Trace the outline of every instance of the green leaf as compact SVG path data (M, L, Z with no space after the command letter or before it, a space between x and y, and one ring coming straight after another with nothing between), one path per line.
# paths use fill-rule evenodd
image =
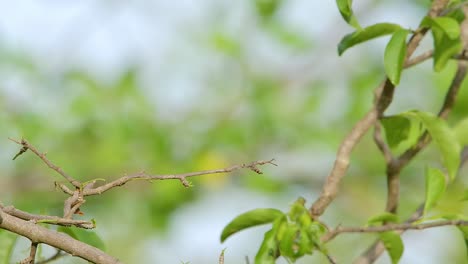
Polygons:
M224 54L233 58L238 58L241 56L242 50L241 43L240 45L239 41L231 37L224 33L220 32L215 32L211 37L211 43L214 48L218 51Z
M379 23L362 29L356 30L356 31L345 36L340 42L338 46L338 53L340 56L348 49L358 44L381 36L388 35L393 33L401 28L399 25L390 23Z
M453 132L448 126L445 120L439 118L431 113L415 111L411 111L406 113L407 116L411 116L415 117L422 122L425 127L435 143L441 154L442 158L442 162L444 166L447 170L450 178L452 181L454 179L458 171L460 163L460 154L461 150L460 146L457 141Z
M96 232L75 227L72 226L70 227L59 226L57 230L61 232L65 233L78 240L85 243L100 249L104 251L105 247L104 243L101 239L96 233Z
M446 34L449 39L457 39L460 35L460 27L458 21L452 18L446 17L434 17L436 18L432 18L432 29L433 31L436 27L441 30Z
M258 13L263 19L268 19L272 17L276 12L281 4L282 0L256 0L255 2L255 6Z
M1 229L0 230L0 263L11 263L11 258L16 241L17 237L15 234L5 230Z
M297 259L307 254L311 254L314 247L314 245L311 240L307 230L302 228L296 224L290 223L287 227L281 240L279 240L279 249L282 256L289 259L293 262Z
M445 177L443 173L439 170L434 168L427 168L426 173L426 199L424 207L424 214L428 213L428 210L432 208L444 193L446 188Z
M460 52L462 48L462 44L459 38L454 40L448 38L446 34L444 34L437 30L433 29L434 47L434 56L433 54L434 62L434 69L437 73L444 69L448 62L452 57Z
M406 56L406 38L409 32L409 31L405 29L401 29L394 32L389 42L386 47L384 57L384 62L385 70L389 79L394 85L398 85Z
M465 245L467 253L468 255L468 226L458 226L458 228L462 233L465 243Z
M399 222L399 220L398 216L392 213L386 212L383 213L370 218L369 219L367 222L367 225L372 226L370 225L380 224L384 222L391 222L395 223Z
M345 21L350 25L357 29L362 29L353 13L352 6L352 0L336 0L337 5L340 12L340 13Z
M462 201L468 201L468 190L465 190L461 199L459 200Z
M308 215L308 211L306 207L305 209L305 200L303 197L299 197L291 206L291 208L288 214L291 220L295 222L296 221L303 215L306 214Z
M224 242L229 236L242 230L248 228L255 226L271 223L276 219L284 215L284 213L276 209L268 208L266 209L255 209L242 214L233 219L223 230L221 236L221 242Z
M467 146L468 144L468 118L465 118L456 125L453 130L456 138L460 146Z
M434 41L434 70L438 72L445 68L446 64L452 57L460 52L462 48L462 44L460 38L460 27L459 22L455 19L448 17L442 17L432 18L426 17L420 25L431 27L432 32Z
M404 246L400 236L396 233L392 231L388 232L385 232L380 234L380 238L384 245L389 255L392 262L392 264L394 264L398 263L402 255L404 250Z
M385 117L380 120L385 130L386 141L394 153L399 153L404 151L415 144L420 136L422 132L421 124L419 121L409 118L403 114L397 115Z
M274 229L271 229L265 233L264 238L260 247L260 248L255 257L255 263L264 264L262 263L269 264L275 264L276 259L279 257L278 250L278 243L276 239L276 233Z

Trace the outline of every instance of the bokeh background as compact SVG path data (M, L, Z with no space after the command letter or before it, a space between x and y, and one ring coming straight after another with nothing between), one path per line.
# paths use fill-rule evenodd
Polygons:
M29 152L12 162L19 148L7 137L27 139L67 172L82 181L97 178L114 179L125 174L144 170L149 173L176 173L215 168L262 159L275 158L279 167L265 166L263 176L246 170L224 175L210 175L192 179L193 188L184 188L178 181L134 182L96 197L89 197L83 207L84 219L94 218L97 222L96 231L105 243L108 252L127 263L216 263L221 250L226 248L225 263L245 263L245 255L252 260L267 228L262 227L244 231L220 245L219 238L222 228L236 215L255 208L272 207L284 210L299 196L305 197L309 205L318 195L322 184L333 163L337 147L344 136L372 104L373 90L383 78L383 51L387 37L351 49L338 58L336 47L340 39L352 30L341 18L333 1L278 0L122 1L56 1L52 0L26 1L0 1L0 201L34 213L61 214L64 194L54 189L53 182L63 180ZM322 219L332 225L363 225L368 218L381 212L385 204L384 162L370 136L366 136L353 155L350 170L343 183L340 194ZM431 61L405 71L388 114L416 108L437 113L455 65L438 74L432 73ZM408 232L403 236L406 248L401 263L467 263L463 237L452 226L419 232ZM391 1L363 0L354 2L358 19L364 25L385 21L415 29L425 13L430 1ZM429 163L438 164L438 153L429 147L403 172L400 216L405 219L424 199L424 167ZM344 235L330 243L330 252L342 263L348 263L374 241L375 235ZM454 123L466 115L468 106L468 88L465 83L450 122ZM466 184L466 171L462 171L457 183L449 187L447 201L460 194ZM19 238L13 258L18 261L27 254L28 242ZM318 254L302 259L300 263L328 263L324 257ZM459 211L464 205L451 201L438 205L446 210ZM63 258L55 263L86 263L76 258ZM421 44L420 52L429 49L431 42L430 37ZM54 252L45 246L41 254L45 258ZM385 253L377 263L390 263Z

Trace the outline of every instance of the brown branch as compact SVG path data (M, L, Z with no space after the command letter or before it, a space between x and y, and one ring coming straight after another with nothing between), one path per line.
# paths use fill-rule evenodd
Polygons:
M384 140L381 133L382 131L382 127L380 123L376 121L374 128L374 133L373 135L374 141L383 155L387 164L392 162L394 159L393 155L389 147Z
M387 163L387 198L386 211L394 213L397 211L399 198L399 173L416 155L430 143L430 135L425 131L416 144L398 157L393 162ZM439 112L439 117L446 119L448 115L453 107L455 100L462 82L467 73L466 62L459 62L456 74L449 88L445 97L444 102ZM384 250L383 244L376 242L357 259L355 263L366 264L374 262Z
M378 240L367 249L354 263L357 264L368 264L374 262L385 250L384 245ZM424 207L424 202L418 208L412 215L405 223L411 223L417 220L419 220L423 213ZM468 147L465 146L461 154L461 159L460 168L462 168L467 161L468 163ZM404 230L399 232L403 233Z
M47 158L45 153L40 152L33 146L27 141L24 138L20 141L10 138L8 138L12 141L23 146L22 148L15 158L22 153L21 151L24 149L27 149L23 151L24 152L28 149L32 151L37 156L50 168L58 173L74 186L78 188L81 186L81 183L70 176L66 173L59 167L55 165L49 160Z
M241 169L246 168L250 169L260 174L262 173L257 166L268 164L277 165L273 163L274 159L265 161L256 161L249 164L242 164L220 169L208 170L186 173L178 174L156 175L149 175L144 172L141 172L134 175L124 176L118 179L103 185L97 187L86 189L82 191L83 196L96 195L101 194L113 188L124 185L128 182L135 180L147 180L151 181L156 180L164 180L175 179L180 180L185 187L189 187L190 185L186 178L197 176L220 173L228 173L237 170Z
M376 134L380 131L375 131L374 137L376 144L383 153L385 157L387 165L387 198L386 211L395 213L398 207L399 195L399 174L401 170L418 151L410 158L405 160L400 155L396 160L390 158L391 156L386 144ZM407 45L407 50L408 50L405 67L409 67L423 61L431 56L431 52L427 52L411 60L408 59L416 49L422 39L427 32L429 28L419 28L413 36L412 36ZM448 0L437 0L432 2L432 6L428 14L429 17L436 17L445 7L448 3ZM373 254L373 251L367 251L364 256L362 254L356 263L371 263L381 254ZM382 251L383 247L381 243L375 243L371 249L375 249L377 248ZM444 103L443 110L445 105L449 112L453 104L448 104ZM451 90L459 90L452 85L451 89L450 88L448 94L452 94ZM450 96L446 96L446 101L456 97L448 98ZM421 141L426 141L426 139L422 137ZM457 91L452 91L455 95Z
M313 203L310 209L311 216L315 218L319 217L325 210L327 206L331 203L338 193L339 188L339 184L346 173L349 166L350 154L359 141L376 122L393 100L394 86L387 77L386 80L376 89L374 106L372 108L362 119L358 121L349 134L344 139L339 148L334 165L326 180L319 198ZM412 55L427 32L429 28L421 28L414 33L408 42L406 60ZM445 5L439 7L440 1L435 1L428 15L435 16L442 10Z
M409 68L425 61L428 59L432 58L434 50L429 50L413 58L406 61L404 65L404 68Z
M433 50L429 50L405 62L404 68L409 68L421 63L431 58L432 58L434 52ZM454 56L452 58L456 60L467 61L468 59L467 53L463 52L462 53Z
M62 218L55 216L43 215L39 215L33 214L19 210L12 206L8 206L4 207L0 204L0 209L4 212L8 214L19 218L28 221L32 221L36 223L42 223L58 225L63 226L76 226L81 228L90 229L95 228L95 226L92 222L83 220L77 220Z
M399 174L403 167L422 149L430 142L429 135L426 131L416 145L391 162L387 162L387 184L388 188L387 197L386 211L394 213L397 211L399 198L399 187L400 183L399 178ZM439 113L439 117L446 118L453 106L457 93L466 73L466 67L464 62L459 62L458 66L457 73L448 91L442 107ZM434 1L428 15L432 17L437 16L444 9L448 2L447 0L441 0L437 1ZM414 59L416 61L421 60L429 55L431 52L429 51Z
M70 190L65 184L57 182L54 182L55 186L55 187L60 189L65 193L71 196L74 194L74 191Z
M48 229L32 222L23 220L14 216L7 214L0 209L0 216L2 220L0 223L0 228L17 234L27 238L34 243L43 243L64 251L74 256L76 256L93 263L108 264L114 264L121 263L119 260L107 254L99 249L77 240L63 233Z
M344 233L377 233L390 231L394 231L419 230L437 227L444 226L468 226L468 221L462 220L445 220L443 221L439 221L420 224L407 223L399 224L388 224L380 226L362 227L341 227L339 226L322 237L322 242L326 242L331 240L339 234Z
M64 203L64 213L63 217L67 219L71 219L73 215L73 214L78 213L79 207L85 202L81 193L79 189L77 189L73 194L73 195L66 199Z
M30 255L25 259L19 262L21 264L34 264L35 262L35 258L38 245L38 243L34 242L31 243L30 251Z
M352 263L357 264L369 264L374 262L385 250L385 248L383 244L380 240L377 240L360 256ZM417 220L422 216L424 208L424 204L423 202L413 214L405 223L411 223ZM403 233L405 231L403 230L399 231L395 231L399 234Z

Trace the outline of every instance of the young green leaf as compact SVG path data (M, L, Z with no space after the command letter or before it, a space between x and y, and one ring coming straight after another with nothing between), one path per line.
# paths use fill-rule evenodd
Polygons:
M446 34L449 39L457 39L460 35L460 27L458 21L452 18L448 17L434 17L436 18L432 18L432 30L436 27L441 30Z
M282 1L280 0L256 0L255 3L256 8L259 15L264 19L268 19L272 17L276 12Z
M265 233L264 238L260 247L260 248L255 257L255 263L275 264L276 260L279 256L278 250L278 243L276 239L276 233L274 229L271 229Z
M361 28L356 18L353 13L352 6L352 0L336 0L337 5L340 12L340 13L345 21L350 25L357 29L361 29Z
M426 214L428 210L432 208L444 193L446 188L445 177L443 173L439 169L431 168L427 168L426 173L426 199L424 207L424 214Z
M459 200L464 201L468 201L468 190L465 190L461 199Z
M279 248L281 255L288 259L292 260L292 262L306 254L311 254L314 247L314 245L310 239L307 230L302 229L299 225L290 223L287 228L281 240L279 240Z
M370 218L369 219L367 222L367 225L371 226L376 224L380 224L384 222L390 222L397 223L399 220L398 216L392 213L386 212L383 213Z
M0 263L11 263L11 258L16 240L17 236L17 235L14 234L5 230L0 229Z
M460 52L462 48L462 44L460 38L460 27L459 23L456 19L448 17L439 17L435 18L425 17L421 24L423 26L431 27L432 32L434 41L434 71L441 71L445 67L447 63L452 57Z
M460 163L460 154L461 150L460 146L457 141L453 132L448 126L445 120L441 119L434 115L430 113L417 111L406 112L405 116L406 115L415 117L421 121L426 128L435 143L441 154L442 158L442 162L444 166L447 170L450 178L452 181L454 179L457 173Z
M386 141L394 153L400 153L406 150L415 144L422 133L421 124L418 120L416 120L409 118L403 114L401 115L397 115L385 117L380 120L385 130Z
M58 227L57 231L65 233L76 239L80 241L98 248L105 251L105 247L104 243L98 235L94 231L86 230L81 228L73 227L74 226L68 227L67 227L62 226Z
M399 84L401 74L406 55L406 38L409 32L408 30L404 29L400 29L395 31L386 47L384 55L384 64L386 73L391 82L395 85Z
M448 38L446 34L439 30L433 28L432 32L434 40L434 53L433 57L434 59L434 63L433 67L436 72L439 72L444 69L450 59L455 55L459 53L462 49L462 44L460 38L452 39Z
M221 242L224 242L227 238L233 234L250 227L271 223L276 219L284 215L284 213L276 209L269 208L265 209L255 209L242 214L233 219L223 230L221 236Z
M466 226L458 226L458 228L462 233L465 243L466 251L467 249L467 255L468 253L468 227Z
M340 42L338 46L338 53L340 56L348 49L358 44L381 36L388 35L393 33L401 28L399 25L390 23L379 23L362 29L356 30L356 31L345 36Z
M465 135L468 135L468 118L465 118L457 124L454 128L454 133L457 140L460 145L463 146L468 145L468 136Z
M404 246L400 236L396 233L391 231L389 232L385 232L380 234L380 238L384 245L389 255L392 262L392 264L394 264L398 263L402 255L404 250Z
M279 249L282 256L289 258L293 258L293 259L297 257L296 254L298 249L296 244L295 243L296 240L300 230L300 228L295 224L289 223L291 224L288 224L286 229L283 235L281 240L279 242Z

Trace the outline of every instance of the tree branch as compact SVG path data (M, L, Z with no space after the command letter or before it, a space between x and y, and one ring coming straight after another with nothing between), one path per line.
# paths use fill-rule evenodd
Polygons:
M185 187L189 187L190 185L186 178L197 176L220 173L226 173L245 168L251 169L253 171L259 174L263 174L256 166L267 164L271 164L277 166L274 162L273 164L274 159L270 160L262 161L257 161L247 164L234 165L230 167L220 169L208 170L193 172L178 174L154 175L149 175L144 172L141 172L134 175L124 176L118 179L98 187L91 188L83 190L83 196L98 195L103 193L113 188L124 185L128 182L135 180L149 180L147 181L162 180L175 179L180 180Z
M47 159L46 154L47 153L41 153L33 146L27 141L24 138L20 141L10 138L8 138L12 141L18 144L23 146L19 153L16 155L14 159L24 152L28 149L30 150L37 156L46 163L47 166L58 173L62 176L70 183L74 186L78 188L81 186L81 183L70 176L66 173L59 167L55 165L49 160Z
M70 254L94 263L107 264L114 264L121 263L119 260L107 254L99 249L82 242L74 239L63 233L48 229L29 221L26 221L6 213L0 208L0 216L2 220L0 223L0 228L7 230L29 239L33 243L43 243L64 251Z
M38 243L32 242L31 244L30 251L30 255L25 259L19 262L21 264L34 264L35 262L35 258L38 245Z
M468 221L462 220L446 220L442 221L439 221L420 224L407 223L399 224L388 224L380 226L362 227L341 227L339 226L322 237L322 242L326 242L334 238L339 234L344 233L378 233L397 230L401 231L412 230L419 230L437 227L444 226L468 226Z
M323 214L327 206L331 203L338 193L340 182L345 175L349 166L349 162L351 153L354 148L361 139L380 117L392 101L395 87L387 77L384 82L376 89L374 107L360 120L356 124L340 145L333 167L326 180L319 198L311 205L310 212L312 217L316 218ZM427 32L429 28L421 28L414 33L408 42L406 60L412 55ZM435 17L445 6L448 0L443 0L439 1L434 1L431 9L428 14Z
M65 226L76 226L81 228L90 229L95 228L95 226L92 222L83 220L77 220L61 218L56 216L42 215L37 215L22 211L12 206L8 206L4 207L0 204L0 209L6 213L10 215L14 216L27 221L32 221L36 223L44 223Z

